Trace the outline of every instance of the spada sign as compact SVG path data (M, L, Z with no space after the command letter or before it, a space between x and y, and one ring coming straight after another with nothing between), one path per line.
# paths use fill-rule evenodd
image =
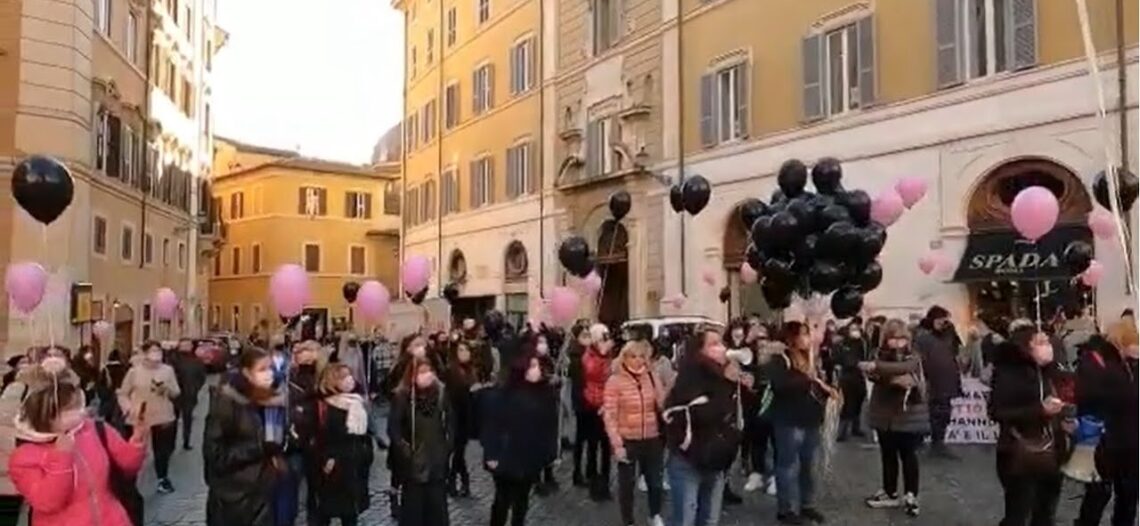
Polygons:
M1079 240L1092 242L1092 236L1087 227L1075 225L1056 228L1034 243L1021 238L1019 234L1012 230L981 232L971 233L967 240L967 245L954 277L955 281L1033 280L1067 279L1072 277L1061 261L1068 243Z

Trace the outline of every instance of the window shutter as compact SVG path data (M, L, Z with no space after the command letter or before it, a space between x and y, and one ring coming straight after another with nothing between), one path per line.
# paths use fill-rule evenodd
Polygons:
M707 147L716 145L715 92L715 74L706 74L701 77L700 92L700 123L701 145Z
M485 160L484 169L485 167L485 174L484 181L488 204L492 204L496 202L496 187L495 180L494 161L493 157L488 156Z
M108 129L109 135L107 154L107 161L105 167L107 174L113 177L118 177L120 172L121 164L121 148L122 126L120 119L112 115L108 117L109 123Z
M1008 61L1013 71L1028 68L1036 64L1037 57L1036 52L1037 35L1035 26L1036 18L1035 0L1011 0L1006 4L1011 12L1007 17L1009 28L1006 33L1011 41L1007 47L1010 57Z
M344 209L344 216L347 218L351 218L356 217L355 212L355 194L352 192L345 192Z
M478 174L479 170L478 165L479 161L472 161L469 166L469 205L471 209L478 208L479 204L479 194L480 196L479 185L480 178Z
M587 177L598 175L598 167L599 151L598 146L600 131L600 123L597 121L592 121L587 124L586 135L586 160L585 164Z
M804 38L802 42L802 49L803 87L802 92L804 119L813 120L823 117L823 76L822 35L813 35Z
M361 193L364 200L364 219L372 219L372 193Z
M516 180L519 174L517 172L517 163L518 151L517 147L511 147L507 149L506 160L506 172L507 176L506 185L507 198L512 199L518 195Z
M486 71L486 109L490 109L494 107L495 68L494 64L486 64Z
M935 20L937 71L937 88L944 88L960 84L963 80L963 73L960 34L959 30L962 16L960 0L933 0L935 4Z
M538 51L536 38L531 38L527 43L528 55L527 74L524 78L524 90L528 90L535 86L537 79L541 79L541 72L538 71Z
M534 143L528 143L526 147L528 170L528 174L527 193L541 192L539 175L542 168L540 160L535 153Z
M749 110L750 94L749 90L752 71L749 63L744 63L737 66L737 74L735 75L736 105L737 136L741 138L746 138L749 132L750 116Z
M482 85L480 82L480 74L481 68L478 68L473 72L472 81L473 88L472 92L473 102L473 113L477 115L481 113L483 108L480 101L480 95L483 91Z
M608 43L607 48L613 47L618 42L622 35L623 19L623 4L622 0L609 0L608 5L609 12L608 21Z
M876 96L876 73L875 69L876 61L875 36L874 16L868 16L859 20L856 24L858 71L859 93L859 103L862 108L874 103Z
M299 187L298 196L298 214L303 215L307 214L306 205L306 187Z
M323 216L327 215L327 191L324 189L318 189L318 215Z

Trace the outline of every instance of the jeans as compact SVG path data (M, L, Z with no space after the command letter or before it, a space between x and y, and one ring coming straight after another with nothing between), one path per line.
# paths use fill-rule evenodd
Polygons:
M176 446L177 436L177 426L176 422L171 422L166 424L153 426L151 429L152 450L154 455L154 464L157 478L163 480L168 478L170 459Z
M300 494L300 481L305 480L305 495L307 522L308 526L320 526L328 522L321 519L318 512L317 497L317 486L319 479L319 471L316 460L309 455L295 452L286 457L288 470L279 481L279 485L275 494L275 514L282 517L281 523L292 525L299 512Z
M617 466L618 484L618 498L622 524L634 524L633 511L634 487L638 470L645 477L648 493L649 516L660 515L662 504L662 477L664 446L660 438L642 440L628 440L623 443L627 457L625 462L619 462Z
M534 483L533 478L521 479L495 474L493 478L495 487L495 494L491 509L491 517L490 522L491 526L506 526L508 514L511 516L511 526L524 526L529 504L529 496Z
M575 429L573 455L573 473L579 477L582 473L582 457L585 450L589 425L588 423L589 415L587 411L579 411L575 413Z
M897 496L900 461L903 475L905 492L917 496L919 491L919 465L916 451L923 438L922 434L877 430L881 458L883 485L882 489L889 495Z
M931 399L929 406L929 414L931 426L931 439L932 445L942 445L944 441L947 428L951 419L952 409L952 403L951 399Z
M1004 517L998 526L1053 526L1055 522L1055 515L1062 485L1062 476L1060 472L1047 475L1021 475L1014 472L1011 455L1007 452L997 451L997 469L998 477L1004 491Z
M1075 526L1096 526L1100 524L1102 515L1110 500L1115 496L1112 518L1110 524L1114 526L1132 526L1135 522L1137 514L1138 482L1136 472L1113 477L1109 480L1086 484L1086 491L1081 503L1079 517L1075 522Z
M667 474L670 485L671 513L670 526L717 526L720 517L724 490L724 473L720 471L703 471L696 468L678 454L672 454L669 459L667 467Z
M744 430L747 456L743 457L743 461L750 461L750 472L767 475L769 471L767 460L768 447L773 438L773 427L770 421L757 415L747 420Z
M813 468L815 456L820 444L820 427L807 428L776 424L774 428L776 451L777 508L779 514L799 514L804 508L811 508L815 489Z

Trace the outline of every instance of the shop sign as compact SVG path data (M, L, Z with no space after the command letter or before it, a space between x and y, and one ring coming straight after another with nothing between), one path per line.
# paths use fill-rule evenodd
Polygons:
M1057 228L1034 243L1021 238L1019 234L1012 230L971 233L967 240L967 245L954 276L954 281L1042 280L1067 279L1072 277L1062 261L1065 248L1073 241L1081 240L1091 242L1093 237L1086 226L1068 226Z

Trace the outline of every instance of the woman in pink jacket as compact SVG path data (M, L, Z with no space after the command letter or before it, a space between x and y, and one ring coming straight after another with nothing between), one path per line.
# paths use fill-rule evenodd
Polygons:
M110 488L111 461L124 474L132 477L139 471L145 456L144 447L149 427L135 426L135 435L127 442L110 426L105 427L106 446L101 442L95 423L87 416L83 392L74 384L59 379L69 373L63 360L49 358L34 368L34 378L16 423L19 445L9 458L9 477L31 509L31 522L36 526L132 526L131 519Z
M664 445L659 427L658 415L663 406L665 394L662 382L648 365L652 349L645 341L631 341L624 346L614 366L614 371L604 386L604 403L602 412L606 433L618 464L618 500L623 525L633 526L633 489L637 470L641 471L647 483L650 525L663 526L661 515Z

